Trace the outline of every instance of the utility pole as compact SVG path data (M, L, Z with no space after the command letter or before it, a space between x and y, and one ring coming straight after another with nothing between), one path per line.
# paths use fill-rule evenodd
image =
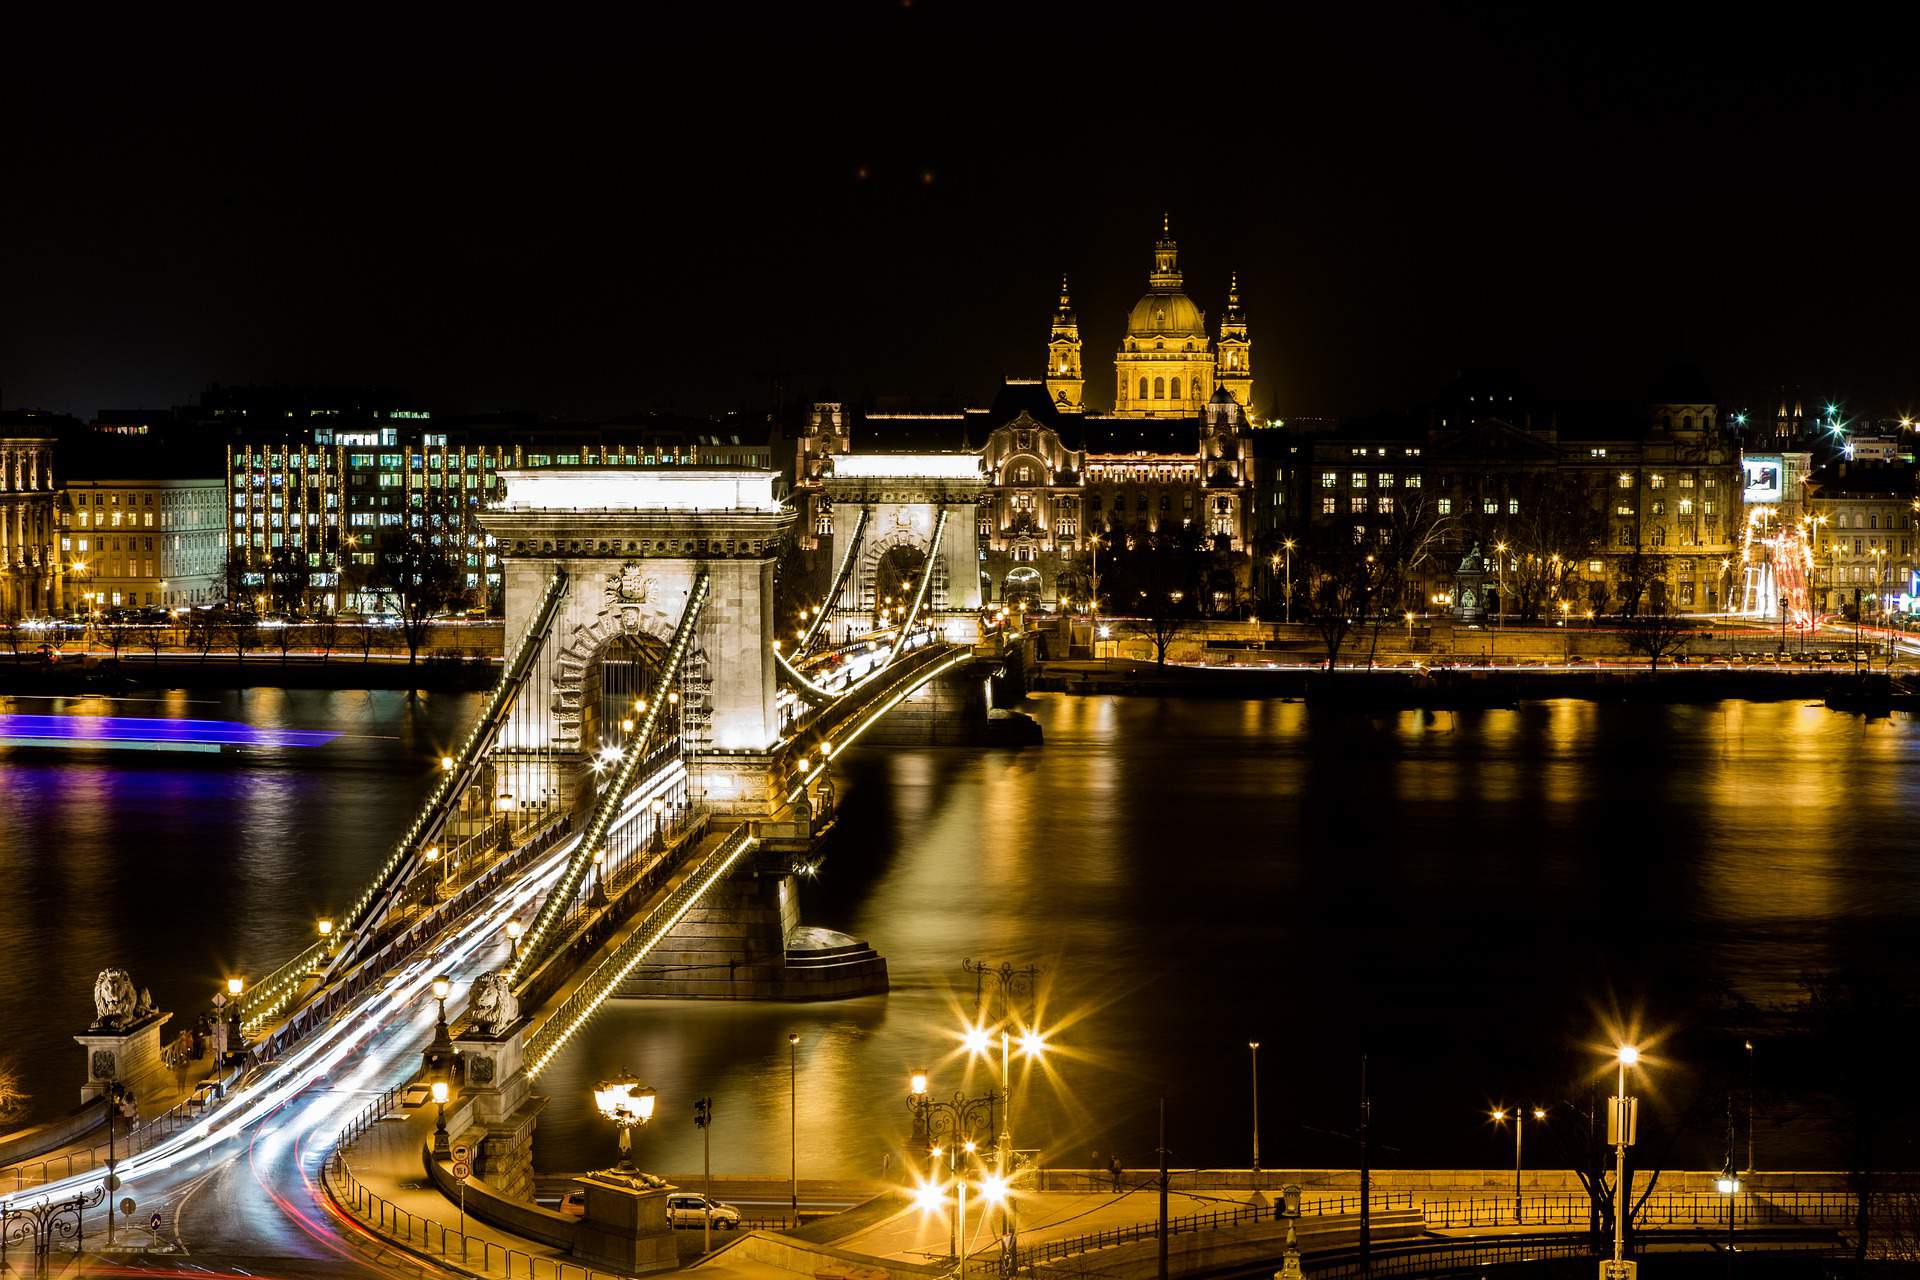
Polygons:
M713 1116L711 1096L695 1100L695 1120L703 1135L703 1178L706 1203L704 1217L703 1252L711 1252L712 1208L712 1188L710 1151L711 1125Z
M1360 1203L1359 1256L1361 1275L1370 1274L1371 1259L1370 1170L1369 1129L1371 1107L1367 1079L1368 1057L1363 1052L1361 1066L1361 1093L1360 1120L1358 1133L1360 1153L1360 1178L1359 1187Z
M1747 1149L1746 1172L1750 1175L1756 1171L1754 1152L1754 1057L1755 1047L1752 1040L1748 1038L1745 1042L1748 1069L1747 1110Z
M1169 1193L1168 1150L1166 1144L1166 1105L1164 1095L1159 1101L1159 1144L1157 1150L1159 1161L1159 1219L1158 1242L1158 1280L1168 1280L1168 1201Z

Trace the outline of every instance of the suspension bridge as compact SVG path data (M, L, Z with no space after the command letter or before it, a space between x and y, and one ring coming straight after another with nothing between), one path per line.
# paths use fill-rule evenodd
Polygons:
M423 1044L449 1034L432 1019L433 994L486 987L503 1018L467 1021L452 1032L470 1071L482 1064L467 1129L481 1140L528 1128L527 1088L674 929L732 876L755 867L781 875L809 851L832 809L832 761L901 704L944 680L985 709L986 679L1003 658L979 640L977 567L967 562L979 477L863 476L887 486L845 523L827 603L789 645L774 638L774 564L795 518L770 472L747 469L655 471L588 470L503 472L504 498L481 515L504 561L507 652L500 678L463 741L440 760L433 786L331 931L246 988L230 1011L245 1041L221 1103L201 1114L155 1117L122 1142L118 1185L173 1188L215 1148L256 1126L277 1131L293 1106L316 1133L346 1122L337 1092L402 1086L418 1072ZM886 549L914 546L919 568L902 605L874 616L875 536L884 519ZM53 1203L98 1185L97 1173L47 1174L13 1202Z

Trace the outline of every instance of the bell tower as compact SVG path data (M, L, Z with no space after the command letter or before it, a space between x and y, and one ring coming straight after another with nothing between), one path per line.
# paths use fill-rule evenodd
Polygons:
M1083 412L1082 345L1075 313L1071 305L1067 277L1063 274L1049 341L1046 385L1049 398L1059 410L1071 412Z
M1245 314L1240 305L1236 272L1231 275L1227 307L1222 318L1216 358L1216 385L1225 389L1244 410L1251 411L1252 377L1250 363L1250 342Z

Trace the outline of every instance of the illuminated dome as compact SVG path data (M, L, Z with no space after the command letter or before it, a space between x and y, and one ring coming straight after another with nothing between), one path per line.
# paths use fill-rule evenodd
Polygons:
M1135 304L1128 317L1126 333L1131 337L1205 337L1204 315L1182 291L1157 289L1147 293Z

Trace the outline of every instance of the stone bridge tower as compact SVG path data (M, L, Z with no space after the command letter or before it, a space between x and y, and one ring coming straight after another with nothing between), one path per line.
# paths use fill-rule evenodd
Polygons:
M797 517L780 497L778 473L752 468L670 469L558 468L502 471L505 499L479 517L496 541L504 569L506 650L511 653L530 626L552 579L561 567L569 574L569 589L521 696L523 706L545 709L545 715L513 717L502 729L497 750L553 761L553 784L570 804L576 800L596 743L584 739L597 708L600 659L617 640L662 647L671 639L700 572L708 574L708 596L683 677L682 731L695 794L716 812L762 812L766 757L779 735L772 648L774 562Z

